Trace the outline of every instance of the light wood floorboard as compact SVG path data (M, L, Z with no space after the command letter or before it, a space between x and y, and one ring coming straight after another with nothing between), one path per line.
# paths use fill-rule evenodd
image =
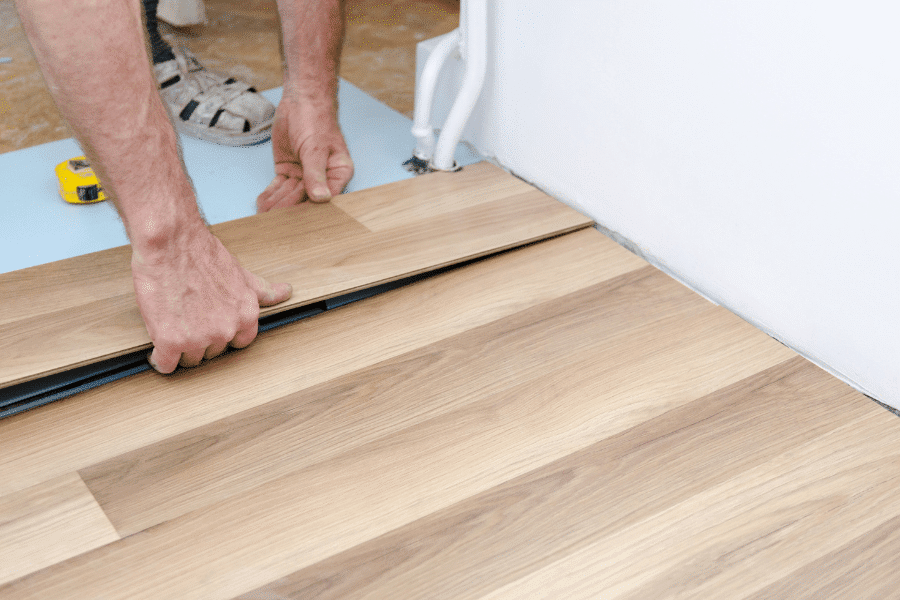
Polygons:
M12 494L0 495L0 585L119 539L119 536L79 476L73 472Z
M583 354L628 331L637 318L661 317L659 305L648 305L635 282L643 283L654 273L654 284L671 284L647 267L585 290L551 305L544 304L319 385L294 392L274 401L118 456L80 471L124 536L266 483L284 475L418 423L458 409L489 393L496 393L583 358ZM534 341L543 329L566 337L568 344L548 355L545 346ZM605 319L597 319L597 311L576 312L581 301L602 306ZM500 372L495 368L498 363L507 367ZM623 294L622 285L632 283ZM557 311L571 309L560 316Z
M847 389L833 386L829 375L797 357L714 393L674 409L531 472L246 594L240 598L298 598L324 600L400 597L410 600L459 600L478 598L601 538L666 509L708 487L773 458L808 439L821 436L868 412L867 407ZM795 397L796 403L784 402L786 397Z
M528 597L536 599L567 598L585 600L598 597L634 600L641 598L744 598L793 571L799 564L818 559L854 537L898 515L900 499L896 492L900 479L900 469L886 470L886 465L898 463L900 448L894 441L898 424L871 412L861 418L849 420L839 428L719 484L710 487L672 507L591 544L488 595L491 600Z
M456 183L452 174L432 174L427 189L418 183L418 178L399 182L393 185L394 194L382 194L378 189L362 190L352 195L342 195L333 199L332 203L372 231L381 231L399 226L412 224L439 215L458 210L462 207L469 208L494 201L498 198L507 198L535 192L533 187L514 177L498 178L491 167L485 163L466 167L469 184L463 188Z
M662 332L673 322L691 325L699 308L703 315L714 307L692 302L693 294L652 268L648 267L471 331L299 394L293 394L281 400L127 454L81 472L121 534L128 535L229 496L241 493L308 465L328 459L366 442L467 407L483 397L529 386L541 387L543 380L559 369L585 368L612 346L619 351L646 342L639 325L646 322ZM549 347L541 340L546 335L565 341L565 345ZM655 294L664 294L670 299L665 305L653 301ZM651 342L646 349L666 350L660 342ZM619 359L610 357L603 364L615 366ZM497 364L509 365L498 375Z
M277 281L286 281L294 285L295 295L283 304L260 311L265 315L474 258L588 226L591 220L491 165L481 163L451 174L432 174L358 194L346 194L342 206L384 205L383 197L408 194L415 189L420 202L435 202L443 208L419 213L401 210L392 227L373 232L332 204L316 205L311 203L218 225L211 228L248 269ZM0 275L0 297L22 298L0 312L0 387L150 347L149 338L133 297L125 250L116 249ZM486 180L497 180L489 199L466 190L484 186Z
M851 598L855 600L878 600L896 597L898 588L898 577L895 557L900 553L900 515L886 521L881 525L850 541L842 547L806 564L778 581L749 596L747 600L766 600L772 598L789 598L797 600L815 600L823 598Z

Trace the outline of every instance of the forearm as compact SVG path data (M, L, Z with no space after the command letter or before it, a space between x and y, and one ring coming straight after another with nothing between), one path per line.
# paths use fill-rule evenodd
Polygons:
M158 92L145 47L140 0L95 0L89 3L66 0L17 0L17 6L30 41L54 99L91 162L106 190L115 202L136 252L149 254L166 243L181 230L195 227L202 222L191 185L181 160L176 136Z
M283 33L283 45L287 67L284 84L285 97L320 101L324 99L334 102L336 98L338 67L344 32L344 13L342 0L278 0Z

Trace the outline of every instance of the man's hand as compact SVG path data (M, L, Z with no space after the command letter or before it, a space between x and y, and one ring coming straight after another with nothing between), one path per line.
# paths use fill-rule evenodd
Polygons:
M283 98L278 107L272 133L273 150L276 176L257 199L258 212L265 212L273 208L289 206L309 199L316 202L325 202L342 191L353 176L353 164L337 121L334 101L326 92L319 97L306 99Z
M308 199L322 203L341 192L353 175L353 164L337 121L337 73L344 28L343 0L278 0L282 28L283 52L286 64L282 99L278 107L272 133L273 150L276 176L271 183L257 198L258 212L264 212L276 207L288 206Z
M150 361L158 371L169 373L179 365L193 366L224 351L227 346L244 347L255 338L260 304L266 306L287 300L292 290L285 284L274 286L243 269L205 226L196 201L196 196L181 159L177 138L160 95L144 42L143 9L140 0L94 0L88 3L59 0L16 0L16 4L49 89L121 217L132 245L132 270L138 304L155 348ZM320 0L304 0L311 9L319 8ZM88 36L66 35L67 31L92 32Z
M149 362L159 373L171 373L178 366L193 367L224 352L227 347L242 348L251 343L257 334L259 308L283 302L291 296L291 286L287 284L273 285L243 268L215 237L202 226L185 234L158 252L142 254L135 250L132 257L132 270L137 302L154 346Z

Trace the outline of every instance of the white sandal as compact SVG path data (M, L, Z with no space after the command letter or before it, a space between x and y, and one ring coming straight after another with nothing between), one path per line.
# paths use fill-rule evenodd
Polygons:
M168 104L177 130L187 135L223 145L234 146L250 145L270 139L275 107L248 84L207 71L187 49L172 47L176 59L153 65L163 100Z

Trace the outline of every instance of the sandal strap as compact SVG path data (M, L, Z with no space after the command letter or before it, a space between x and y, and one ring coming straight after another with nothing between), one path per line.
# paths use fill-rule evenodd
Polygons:
M261 101L267 106L260 106L261 100L253 86L230 77L226 78L205 69L192 53L184 47L174 49L175 60L154 65L156 76L167 102L176 113L174 117L196 126L221 129L226 131L245 132L252 130L253 122L271 120L272 106L266 101Z
M223 84L216 87L212 87L198 93L183 107L179 117L184 120L207 126L214 125L213 120L220 111L225 111L227 106L238 97L251 89L249 85L239 84Z

